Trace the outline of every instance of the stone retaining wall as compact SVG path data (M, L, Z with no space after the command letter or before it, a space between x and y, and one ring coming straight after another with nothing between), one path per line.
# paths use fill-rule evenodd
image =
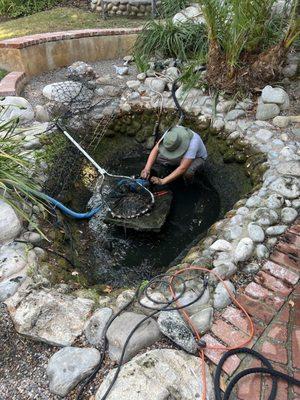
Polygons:
M99 0L91 0L91 9L98 12L102 13L104 8L105 13L110 16L122 16L143 17L150 16L152 12L152 0L103 0L105 1Z
M40 74L44 72L69 65L78 60L84 60L90 62L124 57L130 52L135 41L140 28L133 28L131 29L92 29L40 34L4 40L0 42L0 68L4 69L10 72L13 71L23 72L29 77Z

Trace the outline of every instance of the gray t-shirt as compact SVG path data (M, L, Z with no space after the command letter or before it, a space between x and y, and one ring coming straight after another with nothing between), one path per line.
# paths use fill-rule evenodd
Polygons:
M193 132L193 136L190 142L188 149L184 155L183 158L191 159L200 158L206 160L207 156L207 151L205 146L201 138L197 133Z

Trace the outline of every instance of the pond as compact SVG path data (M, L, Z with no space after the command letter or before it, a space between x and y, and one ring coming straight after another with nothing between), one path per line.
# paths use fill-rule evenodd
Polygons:
M173 197L169 214L163 227L159 232L141 232L105 223L102 216L97 216L88 221L78 222L64 217L64 224L68 231L67 252L71 253L87 278L90 285L103 284L110 284L116 287L133 286L142 281L165 271L179 258L184 256L191 246L205 236L209 227L231 209L235 202L252 189L243 163L231 162L224 162L223 155L225 150L218 139L208 131L201 132L207 148L209 157L205 167L192 184L186 185L181 179L170 185ZM125 175L138 175L145 164L149 150L149 140L156 118L155 114L138 114L128 116L130 123L125 118L116 120L106 135L97 146L89 150L98 163L113 173ZM72 187L69 205L78 210L86 209L89 202L97 205L97 192L93 193L95 189L95 181L85 184L81 174L81 180L76 180ZM161 124L163 131L174 118L174 114L165 114ZM191 119L185 123L198 132L196 123ZM81 161L82 171L88 166ZM143 124L151 128L147 130Z

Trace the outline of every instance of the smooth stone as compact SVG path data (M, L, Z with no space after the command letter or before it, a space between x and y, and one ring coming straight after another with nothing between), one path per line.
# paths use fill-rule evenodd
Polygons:
M198 347L192 332L187 326L185 322L182 318L178 311L165 311L160 313L158 319L158 324L160 329L162 333L182 348L187 352L193 354L197 352Z
M256 274L260 269L260 265L256 262L252 261L254 262L251 262L245 266L242 270L243 270L243 272L250 274Z
M191 320L193 324L193 325L197 330L199 333L203 334L208 331L211 327L213 318L213 309L212 307L208 307L192 315Z
M266 129L259 129L255 135L256 138L262 142L265 143L270 142L268 141L272 138L273 134L274 133Z
M260 243L264 241L265 235L263 229L258 225L251 223L249 223L247 228L249 237L255 242Z
M266 207L263 207L256 209L252 215L253 220L259 225L266 226L268 226L276 223L279 219L278 214L273 210Z
M187 7L175 14L172 20L174 24L188 23L201 24L205 23L205 21L200 5L196 4Z
M210 292L208 287L204 291L203 295L194 303L189 306L188 305L185 309L189 314L193 314L197 312L203 308L203 306L210 302ZM202 288L202 284L199 288L199 284L198 283L197 290L198 291L192 290L187 290L178 301L179 305L185 306L192 302L198 297L201 292ZM176 293L177 296L180 293Z
M300 187L299 180L296 178L292 177L286 178L288 177L281 177L279 178L278 178L270 184L269 188L275 192L289 199L295 199L299 197L300 197Z
M213 305L215 309L220 309L224 308L230 304L231 304L232 300L228 292L222 282L219 282L217 286L216 287L214 295L214 301ZM235 294L235 288L231 281L224 281L227 287L234 296Z
M287 228L287 226L285 225L274 225L276 226L272 226L266 229L266 234L269 236L275 236L283 234Z
M30 243L35 244L39 243L42 239L42 237L39 233L35 232L33 232L27 231L29 232L25 232L22 236L22 238L26 241Z
M223 232L224 232L224 236L226 240L231 241L241 237L241 236L243 232L243 228L240 226L236 225L234 226L230 226L225 228Z
M88 89L79 82L71 81L65 81L63 82L58 82L47 85L43 88L42 92L45 97L52 101L60 103L70 103L76 96L76 101L87 101L87 97L91 99L93 95L92 91Z
M246 114L244 110L239 109L235 109L228 112L225 118L226 121L233 121L244 116Z
M272 121L274 125L280 128L285 128L289 125L290 121L289 117L285 116L276 116Z
M277 104L268 104L260 103L262 104L258 104L256 115L256 119L258 120L262 120L263 121L271 119L275 117L280 114L280 109Z
M225 113L234 108L234 107L236 103L234 100L228 100L226 101L221 101L218 103L216 108L217 112L220 112Z
M27 266L28 262L27 252L26 245L20 244L22 245L16 244L18 245L5 245L0 248L0 280L3 280L21 272Z
M297 161L292 161L280 162L277 166L276 168L279 173L283 175L286 175L300 177L300 164L299 160Z
M91 318L86 328L85 329L85 335L89 343L93 346L100 346L102 343L103 337L103 333L108 321L112 315L112 310L109 308L103 308L101 309L96 311Z
M166 81L165 79L155 78L146 78L145 81L145 86L147 86L150 90L155 92L162 93L165 89L166 85Z
M294 207L296 209L300 208L300 199L296 199L292 201L292 207Z
M39 122L49 122L51 118L47 110L44 106L40 105L37 105L35 108L35 120Z
M270 195L267 201L267 203L268 207L272 209L276 209L281 208L284 203L284 199L281 195L273 194L271 195Z
M225 279L226 279L234 275L237 270L236 266L233 262L225 260L217 260L213 261L214 268L212 270L213 273L217 274L220 278ZM217 278L212 275L210 277L210 281L214 281L213 282L217 281Z
M220 132L222 131L225 125L225 123L223 119L221 118L217 118L217 119L213 121L212 125L212 129L219 133Z
M284 104L285 108L288 101L289 103L289 97L286 91L281 88L273 88L272 86L268 85L262 91L262 101L265 103L274 103L283 106Z
M126 84L129 89L135 90L140 86L141 82L138 80L130 80L132 81L127 81Z
M141 73L137 75L137 79L140 81L144 81L146 78L147 77L145 73Z
M110 359L114 361L120 362L122 351L127 338L130 333L145 317L145 315L129 312L124 312L113 321L107 332L107 336L109 347L109 351L108 351ZM154 319L149 319L141 324L129 342L124 355L123 362L126 362L136 355L141 349L151 345L161 338L160 330Z
M22 97L12 96L5 96L4 98L0 98L0 105L1 111L0 118L0 122L7 122L13 120L19 119L20 122L26 122L34 120L34 112L32 107L30 103L26 99Z
M228 241L221 239L219 239L213 243L209 248L215 251L231 251L232 249L232 245Z
M262 201L261 197L256 195L254 195L247 199L246 203L246 207L251 208L259 207L261 205Z
M91 348L87 348L65 347L53 355L50 359L46 370L48 378L50 382L50 391L59 396L64 397L81 381L92 373L100 362L100 353L97 349Z
M131 289L129 289L124 291L117 297L116 302L116 307L119 309L123 308L126 304L127 304L133 299L135 295L135 291Z
M7 307L16 329L18 333L23 334L29 337L55 346L70 346L83 331L93 308L94 302L88 299L76 298L72 296L59 293L53 289L35 289L21 292L18 291L6 301Z
M297 217L298 216L298 212L294 209L290 207L286 207L281 210L281 219L284 224L289 224L294 221Z
M21 222L12 206L0 199L0 245L8 242L16 238L20 234L22 227Z
M251 257L253 250L254 246L253 241L249 238L244 238L240 240L235 250L234 255L234 260L237 262L245 261L249 259Z
M203 381L199 369L199 358L188 354L182 351L170 349L155 349L138 356L123 366L117 379L109 395L109 400L184 400L201 399L203 391ZM115 374L115 370L111 370L105 378L96 394L95 400L101 400L109 387ZM205 364L206 372L206 388L207 394L205 400L214 400L214 393L211 373ZM197 377L197 379L191 379L191 377Z
M19 287L26 278L24 275L20 275L0 282L0 302L4 301L15 294Z
M266 258L270 257L269 256L269 252L268 248L264 245L263 244L259 244L258 246L257 244L256 250L256 254L259 259Z

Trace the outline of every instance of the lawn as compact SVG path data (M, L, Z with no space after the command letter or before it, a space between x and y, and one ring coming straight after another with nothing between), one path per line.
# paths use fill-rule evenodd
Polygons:
M101 18L100 14L82 10L71 7L58 7L50 10L37 13L30 16L9 20L5 22L1 22L0 31L0 40L14 37L47 32L59 31L88 28L115 28L120 27L124 28L137 27L143 25L143 19L133 19L121 17L109 17L106 21Z

